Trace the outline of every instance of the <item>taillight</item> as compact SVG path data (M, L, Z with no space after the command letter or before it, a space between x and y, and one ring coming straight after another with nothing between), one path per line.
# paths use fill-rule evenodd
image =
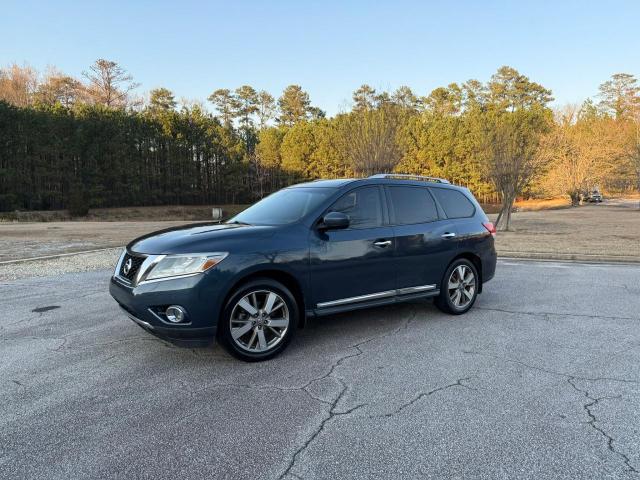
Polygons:
M496 228L492 222L483 222L483 225L492 236L495 237L496 235Z

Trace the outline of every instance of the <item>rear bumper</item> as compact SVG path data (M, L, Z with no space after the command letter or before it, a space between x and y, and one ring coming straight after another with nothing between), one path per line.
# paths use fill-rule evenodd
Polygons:
M180 346L198 346L210 344L215 338L217 327L217 316L218 308L217 295L207 287L209 279L203 275L133 287L122 282L115 277L111 278L109 289L110 293L128 317L146 331L162 339ZM187 322L179 324L172 324L158 314L158 306L180 305L188 312Z
M495 275L496 266L497 262L497 253L494 247L493 247L485 253L481 258L482 264L482 282L485 283L492 279Z

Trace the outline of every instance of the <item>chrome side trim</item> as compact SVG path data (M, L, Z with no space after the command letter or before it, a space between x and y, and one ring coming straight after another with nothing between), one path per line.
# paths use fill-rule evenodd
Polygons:
M318 303L316 308L324 308L356 303L364 301L403 295L423 292L435 290L437 285L431 284L429 285L425 285L409 287L399 289L380 292L358 296Z
M393 296L397 293L394 289L389 291L386 291L375 293L352 297L325 302L318 303L317 306L319 308L324 308L359 302L362 301L371 300L381 298L385 298Z
M415 293L423 292L424 291L428 291L436 289L436 285L434 284L430 284L432 285L425 285L417 286L402 288L397 290L397 294L400 295Z

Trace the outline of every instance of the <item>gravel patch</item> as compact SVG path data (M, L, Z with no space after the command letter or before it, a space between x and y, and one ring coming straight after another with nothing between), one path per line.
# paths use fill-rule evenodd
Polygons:
M8 281L36 277L41 277L57 275L68 273L86 272L96 270L113 269L122 251L121 247L101 251L88 253L82 253L61 257L36 260L29 260L22 262L0 265L0 281Z

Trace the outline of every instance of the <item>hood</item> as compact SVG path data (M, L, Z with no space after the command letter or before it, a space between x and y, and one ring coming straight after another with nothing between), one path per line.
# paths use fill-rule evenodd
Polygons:
M261 238L267 238L273 235L276 227L267 226L229 224L205 224L200 223L176 227L154 232L135 239L126 246L128 250L135 253L152 254L168 254L201 253L220 251L228 251L235 246L237 249L244 240L254 241Z

